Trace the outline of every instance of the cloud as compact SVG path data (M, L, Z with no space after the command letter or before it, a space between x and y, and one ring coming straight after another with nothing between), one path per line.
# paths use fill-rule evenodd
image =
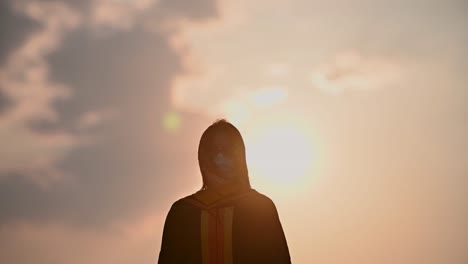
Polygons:
M57 3L20 2L14 5L15 10L42 25L39 30L31 32L6 59L0 70L0 86L2 93L11 101L11 105L0 117L0 131L3 148L0 152L0 172L10 172L14 171L32 177L36 181L41 181L45 178L56 178L61 173L53 166L68 151L77 144L79 140L75 135L60 131L47 134L37 133L29 128L28 123L35 120L46 120L53 121L57 119L59 114L50 106L53 101L69 96L69 89L64 85L50 80L50 71L46 58L49 54L58 49L65 34L80 25L80 17L64 4ZM0 177L7 174L0 173Z
M164 217L157 215L146 217L138 221L122 226L115 224L101 230L87 230L71 226L46 224L42 225L23 223L11 224L0 228L0 254L3 263L17 263L46 262L52 264L66 263L70 264L87 263L151 263L155 261L158 253L157 249L158 241L160 240ZM19 255L18 248L23 250Z
M402 79L402 74L401 65L393 60L386 58L367 56L357 52L345 52L338 55L330 62L318 67L310 77L313 87L328 93L337 94L348 91L367 91L389 87Z
M4 92L0 89L0 115L12 106L13 104L10 98L7 97Z
M99 0L97 1L93 1L90 8L90 18L89 20L92 26L113 28L119 30L128 30L132 28L138 20L141 15L155 4L156 0L143 0L127 1L105 0Z
M177 10L177 6L159 1L143 2L119 2L101 1L76 3L72 1L56 2L25 1L15 5L16 14L24 14L40 25L39 30L30 33L11 53L8 61L2 69L2 92L15 106L8 106L0 117L1 145L9 147L0 149L2 160L0 189L1 203L0 226L20 220L30 223L46 223L70 225L98 229L117 219L125 223L162 210L179 194L168 191L172 189L191 189L199 187L200 178L197 177L196 148L201 131L209 121L206 116L179 110L174 111L180 119L176 129L166 130L164 124L167 113L174 112L170 99L170 89L175 78L188 72L185 63L191 51L172 44L175 32L147 27L152 20L178 20L186 16L200 22L205 17L191 14L190 8L198 2L187 2L186 10ZM98 23L91 7L100 4L109 13L118 17L126 5L131 5L124 15L131 23L124 27L119 25L119 19L102 20ZM201 1L202 5L217 6L209 1ZM209 12L205 16L211 19L217 14ZM187 23L179 26L191 26ZM177 166L181 162L186 166ZM183 46L183 39L178 43Z
M11 4L7 1L0 1L0 35L3 36L0 40L0 64L4 64L6 60L11 54L12 51L17 48L18 44L22 43L28 35L39 29L39 25L36 24L33 20L26 16L15 13Z
M89 10L88 22L92 28L97 29L130 30L139 26L158 31L163 30L180 30L181 23L195 23L206 20L219 17L218 8L218 2L211 0L197 0L193 1L183 0L134 0L130 1L122 0L97 0L95 1L90 1L88 9Z
M227 85L224 87L218 87L217 84L220 80L218 76L223 74L217 74L213 72L204 72L204 74L198 75L194 74L176 79L171 91L171 99L174 106L178 109L200 113L210 116L217 117L222 116L239 125L247 120L253 113L282 104L288 100L288 88L282 85L259 85L258 87L250 86L235 86Z
M93 128L97 126L107 120L111 119L112 117L112 112L110 111L105 111L101 110L103 111L89 111L82 114L79 119L77 125L77 129L82 130Z
M100 0L96 1L70 1L56 2L26 1L2 3L11 12L6 12L8 21L14 21L25 18L29 20L36 30L24 30L26 23L20 24L19 29L26 32L17 41L16 48L4 54L5 62L0 69L0 107L2 114L0 118L0 131L3 136L2 141L9 142L8 147L1 150L0 177L16 172L20 175L28 175L38 182L52 178L58 178L61 173L56 165L72 151L85 142L89 142L89 136L84 128L97 127L98 123L109 121L107 117L112 110L108 106L113 107L132 97L127 88L131 85L150 92L149 84L158 82L157 86L169 87L172 76L183 72L182 65L176 65L188 55L187 51L167 46L167 52L160 50L157 60L165 62L163 67L153 63L157 61L142 50L139 56L136 50L117 43L133 43L135 49L139 45L148 51L157 50L172 38L172 32L166 32L158 26L155 32L146 31L151 23L174 23L178 21L202 20L216 16L216 1L163 1L145 0L129 1ZM73 55L64 61L59 59L63 46L70 46L77 50L65 49ZM88 71L88 64L95 64L95 58L100 56L102 60L99 65L100 69L94 72ZM104 95L107 87L113 90L115 96L100 98L95 96L97 91ZM119 49L133 57L133 61L114 56ZM19 151L13 151L15 142L29 142ZM121 79L115 77L115 63L121 64ZM2 53L6 51L12 44L6 45L2 43ZM157 72L161 79L157 80L149 72ZM10 26L3 26L1 30L10 33ZM81 54L82 58L73 58L74 53ZM108 48L99 44L114 46L116 49ZM93 32L104 33L95 36ZM168 97L162 93L162 98ZM95 49L98 53L92 54ZM118 94L115 89L120 89ZM82 39L76 39L79 35Z

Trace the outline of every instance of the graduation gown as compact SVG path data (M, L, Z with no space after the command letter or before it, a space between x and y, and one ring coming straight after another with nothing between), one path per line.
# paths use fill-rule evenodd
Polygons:
M218 192L207 190L200 191L177 201L173 204L167 216L164 228L161 249L159 256L159 264L179 263L204 264L234 264L291 263L288 247L275 205L272 200L252 189Z

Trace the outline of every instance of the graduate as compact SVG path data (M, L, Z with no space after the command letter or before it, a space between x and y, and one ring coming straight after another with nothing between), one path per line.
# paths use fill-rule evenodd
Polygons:
M198 150L198 159L203 182L201 190L177 201L173 204L166 218L158 264L234 264L291 263L289 252L286 240L275 205L268 197L252 189L250 185L246 160L245 146L241 135L237 128L225 120L219 120L206 129L201 138Z

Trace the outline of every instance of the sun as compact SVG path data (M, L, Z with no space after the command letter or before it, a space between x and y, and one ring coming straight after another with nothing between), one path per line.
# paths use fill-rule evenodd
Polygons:
M310 171L313 163L313 154L310 136L305 128L297 124L285 121L267 125L259 129L256 129L254 133L248 135L247 144L247 156L249 167L249 174L263 182L266 181L275 185L292 184L301 184Z

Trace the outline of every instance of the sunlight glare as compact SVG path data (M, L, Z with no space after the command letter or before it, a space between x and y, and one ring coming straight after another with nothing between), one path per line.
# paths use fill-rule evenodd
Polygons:
M261 128L255 135L249 138L248 153L249 171L256 177L274 184L301 184L303 179L310 171L313 160L311 142L305 130L298 126L293 124L288 124L287 122Z

